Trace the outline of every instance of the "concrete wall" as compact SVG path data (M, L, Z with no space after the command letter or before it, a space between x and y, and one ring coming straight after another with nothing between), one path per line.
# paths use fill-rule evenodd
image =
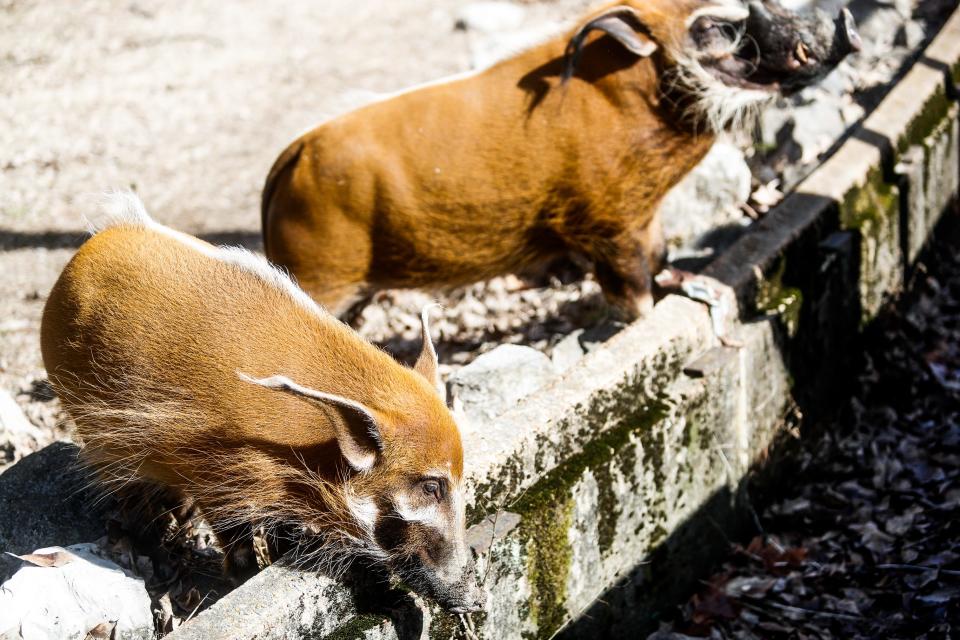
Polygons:
M647 318L626 328L548 385L491 423L464 433L471 494L471 538L490 599L486 611L468 618L451 616L412 596L392 594L390 615L361 613L352 592L372 601L369 584L341 582L273 565L170 636L174 638L263 638L526 637L637 637L654 625L656 605L684 592L744 521L742 480L765 460L795 416L825 408L843 389L837 382L856 354L858 332L902 286L910 265L946 206L957 195L960 159L956 84L960 77L960 16L957 12L911 70L843 145L791 195L709 267L706 273L724 285L731 310L724 332L740 346L721 346L704 305L670 296Z

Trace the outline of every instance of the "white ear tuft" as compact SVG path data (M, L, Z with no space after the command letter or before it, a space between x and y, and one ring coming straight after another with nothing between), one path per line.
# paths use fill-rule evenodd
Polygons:
M121 225L147 228L154 224L140 199L131 189L117 189L115 190L108 190L98 195L91 194L84 200L94 200L99 213L92 216L84 216L85 225L88 232L92 235L111 227Z
M424 306L420 313L422 341L421 352L413 368L425 378L435 389L442 400L446 403L446 388L439 374L438 366L438 359L429 331L429 310L433 307L441 307L436 302Z
M358 472L369 471L374 465L378 454L382 449L382 441L378 421L373 411L363 404L338 395L319 391L298 384L285 376L277 375L257 379L237 370L238 376L244 381L270 389L286 392L296 396L330 405L343 410L345 423L335 422L338 443L345 459Z

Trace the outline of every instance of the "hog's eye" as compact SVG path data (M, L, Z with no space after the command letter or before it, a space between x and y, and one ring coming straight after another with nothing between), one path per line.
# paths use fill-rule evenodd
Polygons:
M427 480L422 483L422 489L425 494L433 497L439 502L442 498L442 488L439 481L431 480Z

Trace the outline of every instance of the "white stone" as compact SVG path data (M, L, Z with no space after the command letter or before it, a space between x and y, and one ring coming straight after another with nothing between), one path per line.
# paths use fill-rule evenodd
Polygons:
M42 431L29 422L20 407L11 394L0 388L0 438L5 434L10 434L19 437L23 436L36 437L43 437Z
M838 14L841 8L848 4L848 0L780 0L779 4L788 10L801 13L811 11L815 8L819 9L825 12L829 15L834 16Z
M26 453L37 449L51 441L50 436L30 422L14 398L6 391L0 388L0 468L3 464L4 458L15 460Z
M559 31L561 23L547 22L516 30L468 32L471 69L484 69L499 61L528 49L538 43L546 40L550 36Z
M469 424L474 425L489 421L515 405L520 400L540 388L557 373L554 365L546 355L530 347L508 344L504 344L481 356L455 373L449 381L451 394L461 402Z
M665 196L660 208L667 243L672 246L694 245L699 237L717 227L739 222L743 217L738 207L750 196L751 182L751 173L741 150L726 141L718 141L698 165Z
M908 21L903 26L901 30L898 34L898 42L910 49L914 49L920 46L926 36L924 28L920 23L913 21Z
M785 102L778 102L775 106L772 105L761 112L758 122L758 127L760 135L760 139L764 148L771 149L778 146L778 135L784 127L793 122L792 111L792 106Z
M801 163L813 162L834 143L847 127L843 114L843 106L841 101L825 92L819 92L818 98L808 104L795 107L793 114L795 125L793 133L794 140L801 148Z
M26 640L84 639L89 631L101 623L116 623L115 637L153 639L154 628L150 599L141 579L132 577L114 563L97 555L98 545L87 543L65 547L52 547L36 550L34 554L68 553L73 559L61 566L42 567L27 564L0 586L0 637L11 631Z
M578 329L565 337L554 346L551 359L556 370L561 373L566 371L580 360L586 352L580 342L580 337L583 333L583 329Z

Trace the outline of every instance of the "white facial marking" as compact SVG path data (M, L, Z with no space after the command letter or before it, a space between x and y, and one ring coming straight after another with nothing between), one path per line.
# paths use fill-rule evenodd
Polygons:
M469 553L465 540L465 500L461 486L457 484L451 488L450 492L453 515L452 521L448 524L454 549L445 567L442 567L440 573L447 581L455 581L461 576L467 564Z
M455 521L455 526L461 529L465 527L465 501L463 492L460 486L458 485L451 490L451 500Z
M323 317L328 315L307 294L294 283L287 273L273 266L264 258L241 247L214 246L193 237L160 224L153 220L146 211L138 196L130 191L117 191L105 195L103 207L105 214L100 224L89 224L91 231L96 232L115 226L129 226L147 229L159 233L176 240L207 256L248 272L267 284L278 289L287 295L297 304L307 310Z
M360 524L368 531L372 531L379 513L378 509L371 498L360 498L348 492L346 496L346 500L349 510Z
M415 522L434 527L439 529L443 529L442 516L437 504L433 504L423 507L412 507L403 493L394 494L394 504L397 512L406 522Z

